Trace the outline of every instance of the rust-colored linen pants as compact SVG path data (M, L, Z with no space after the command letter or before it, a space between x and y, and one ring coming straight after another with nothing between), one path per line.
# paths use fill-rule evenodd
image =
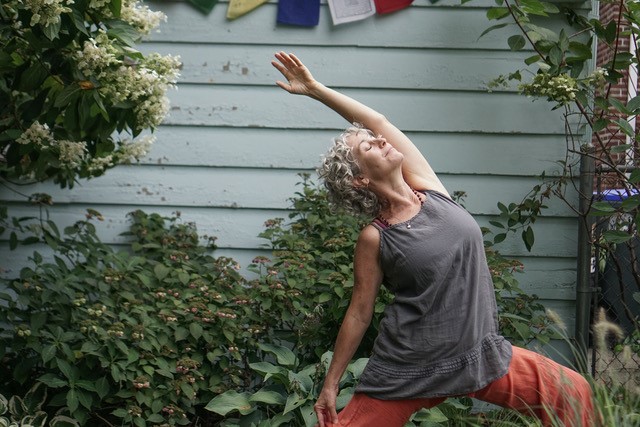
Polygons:
M538 417L545 426L587 427L594 426L595 418L591 386L580 374L534 352L514 346L512 359L507 374L486 387L467 396ZM447 398L424 398L401 400L379 400L357 393L338 415L339 422L328 426L371 427L403 427L413 413L423 408L431 408L443 402Z

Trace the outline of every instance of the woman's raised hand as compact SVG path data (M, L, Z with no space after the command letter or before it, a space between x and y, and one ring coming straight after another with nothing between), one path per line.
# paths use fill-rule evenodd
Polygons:
M280 81L276 81L276 84L288 92L294 94L306 95L310 96L314 85L317 83L310 72L304 64L292 53L288 54L284 52L279 52L274 55L277 61L273 60L272 65L281 72L283 76L287 79L287 83Z

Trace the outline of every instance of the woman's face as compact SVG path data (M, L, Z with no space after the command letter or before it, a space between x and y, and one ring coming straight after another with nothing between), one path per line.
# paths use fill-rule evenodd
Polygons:
M361 130L348 136L346 139L347 144L351 147L352 153L358 164L361 170L362 175L366 178L373 179L388 175L391 170L400 166L404 155L390 145L383 136L374 136L369 132L365 130Z

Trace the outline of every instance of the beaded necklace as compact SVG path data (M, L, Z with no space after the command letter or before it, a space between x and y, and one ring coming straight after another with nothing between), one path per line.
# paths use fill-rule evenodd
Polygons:
M392 225L382 214L378 214L377 219L381 222L387 227L389 227ZM419 201L421 206L424 204L424 200L421 198L419 194L415 189L411 188L412 191ZM407 220L407 226L406 226L409 230L411 227L411 220Z

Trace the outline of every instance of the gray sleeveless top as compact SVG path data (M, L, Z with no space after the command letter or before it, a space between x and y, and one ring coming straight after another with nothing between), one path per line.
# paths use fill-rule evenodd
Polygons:
M498 334L497 309L492 281L485 256L482 234L478 225L467 211L449 198L435 191L427 191L425 201L419 213L408 221L387 226L377 221L372 222L380 231L380 259L384 276L384 284L396 297L386 308L372 354L356 388L356 392L361 392L378 399L397 399L459 396L479 390L507 373L512 353L511 344Z

